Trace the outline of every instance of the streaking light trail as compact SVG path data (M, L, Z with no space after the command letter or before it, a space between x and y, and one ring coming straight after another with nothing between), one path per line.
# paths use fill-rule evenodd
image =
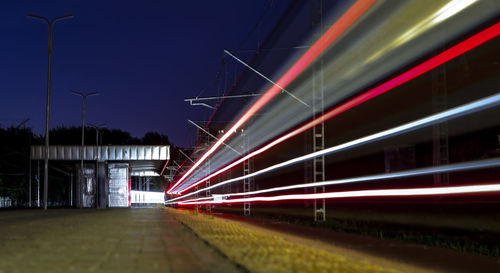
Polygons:
M421 21L417 24L410 28L396 39L390 43L383 47L371 56L366 59L366 62L370 62L379 57L384 53L395 49L400 45L405 43L423 33L427 31L433 27L449 18L457 14L471 5L478 1L476 0L452 0L430 15L426 18Z
M263 169L246 175L230 179L194 192L189 194L184 195L184 197L190 196L199 192L215 188L220 186L256 176L265 173L287 166L308 160L320 156L335 153L384 139L390 137L416 130L423 127L455 118L475 112L496 106L500 104L500 93L445 111L405 124L383 131L357 139L338 145L292 159Z
M468 171L477 169L497 167L500 166L500 158L493 159L483 160L455 164L451 164L443 166L424 168L398 172L373 175L358 177L342 179L311 183L305 183L293 185L272 188L254 191L239 193L218 194L213 196L219 196L223 199L237 196L252 195L303 188L327 186L374 181L389 179L394 179L415 176L429 175L431 174L448 172L447 173L462 171ZM201 198L186 200L180 202L189 202L213 199L210 197ZM165 202L166 205L177 203L176 200L187 197L187 195Z
M265 197L253 197L221 200L192 202L179 202L178 205L190 205L213 204L230 204L248 202L269 202L291 200L304 200L325 199L348 198L386 197L418 197L435 196L458 195L484 193L491 193L500 192L500 185L497 181L495 184L485 184L462 186L433 187L411 188L389 189L367 190L362 190L335 192L308 194L294 194Z
M252 116L275 96L292 81L328 47L347 29L369 8L375 3L375 0L358 0L347 10L345 14L340 17L338 21L333 24L325 33L275 84L259 98L235 124L189 169L176 183L167 190L167 194L178 193L172 191L188 176L238 129Z
M500 34L500 22L493 25L435 56L398 76L360 95L331 110L323 115L276 139L263 147L258 149L244 157L234 162L206 177L194 183L179 191L174 192L181 194L190 189L221 173L226 171L250 158L255 156L273 147L278 144L299 134L354 107L382 94L413 79L462 54L496 37ZM185 175L167 193L172 193L172 189L180 183L186 175Z

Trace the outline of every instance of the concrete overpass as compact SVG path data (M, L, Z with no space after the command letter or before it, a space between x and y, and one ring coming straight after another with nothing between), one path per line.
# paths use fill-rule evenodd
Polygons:
M123 145L85 146L71 145L49 146L49 160L65 162L73 164L77 175L75 187L76 207L128 207L132 204L131 181L132 176L141 178L164 175L167 164L170 158L170 147L164 145L160 146L150 145ZM45 146L31 146L30 156L31 160L43 160L45 156ZM144 188L149 190L149 180L144 180L148 185ZM71 198L74 195L71 186Z

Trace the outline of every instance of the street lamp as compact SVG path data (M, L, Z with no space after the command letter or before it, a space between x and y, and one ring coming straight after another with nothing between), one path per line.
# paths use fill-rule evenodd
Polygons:
M44 199L44 210L48 209L47 208L48 198L48 169L49 147L49 127L50 105L50 98L51 76L51 62L53 38L53 26L55 22L64 19L74 18L73 14L56 17L51 20L45 17L37 15L31 14L27 14L27 16L32 18L44 20L48 25L48 62L47 85L46 112L46 117L45 140L45 150L44 173L44 193L43 191Z
M87 123L87 125L95 129L96 131L96 146L100 145L99 144L99 130L107 127L107 124L101 124L97 125L89 123Z
M83 178L83 174L84 148L84 135L85 121L86 101L87 97L100 94L98 93L100 92L92 92L85 94L75 91L70 91L74 94L82 97L82 138L81 153L80 158L81 156L81 175Z

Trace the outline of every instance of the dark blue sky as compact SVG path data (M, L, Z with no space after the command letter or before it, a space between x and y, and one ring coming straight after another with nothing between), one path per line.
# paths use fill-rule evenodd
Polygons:
M54 49L52 65L51 127L81 125L81 98L71 94L71 90L86 92L99 91L102 95L88 98L86 121L94 124L105 123L110 127L125 130L139 137L149 131L157 131L168 135L175 145L190 146L194 137L194 128L185 120L202 118L208 114L207 110L190 106L182 99L198 95L203 88L209 87L221 62L224 48L235 49L256 23L270 0L164 1L36 1L9 0L0 2L0 126L5 127L18 124L26 118L31 118L27 124L36 133L43 134L45 123L45 108L47 61L47 25L41 21L26 17L27 12L52 18L72 12L76 18L57 22L54 29ZM202 95L212 95L216 93L208 90ZM272 27L264 22L263 29Z

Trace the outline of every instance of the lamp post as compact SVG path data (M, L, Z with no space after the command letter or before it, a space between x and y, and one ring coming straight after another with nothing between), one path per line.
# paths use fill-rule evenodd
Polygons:
M99 144L99 130L107 127L107 124L101 124L97 125L89 123L87 123L87 125L95 129L96 131L96 146L100 145Z
M50 106L50 98L51 76L51 58L52 54L53 34L53 26L55 22L64 19L74 18L73 14L56 17L51 20L45 17L37 15L31 14L26 15L31 18L40 19L44 21L48 24L48 62L47 85L46 112L46 117L45 140L45 150L44 173L44 189L43 193L44 197L43 202L44 200L44 210L48 209L47 208L48 196L48 169L49 147L49 128Z
M84 134L85 122L86 102L87 97L100 94L98 93L100 92L92 92L85 94L75 91L70 91L74 94L82 97L82 136L81 155L80 153L81 161L81 168L80 173L81 171L81 177L83 177L83 171L84 151Z

